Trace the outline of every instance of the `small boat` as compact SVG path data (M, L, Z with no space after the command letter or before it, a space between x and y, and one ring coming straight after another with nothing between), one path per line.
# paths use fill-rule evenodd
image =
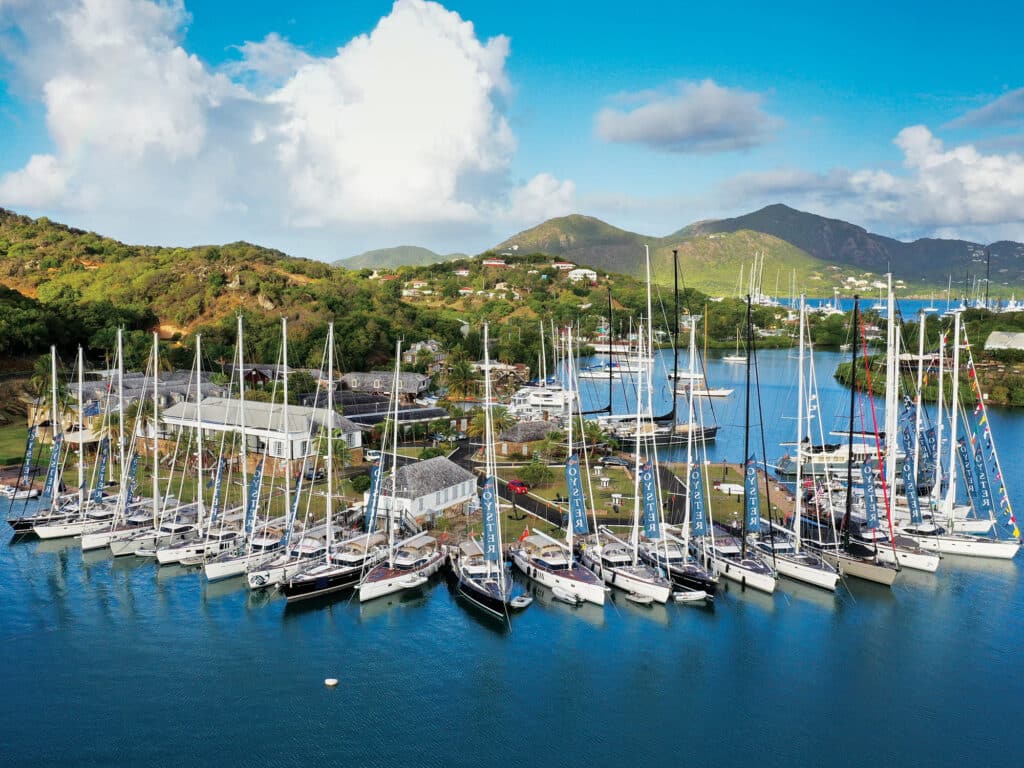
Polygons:
M739 328L737 328L736 346L736 350L734 354L726 355L721 358L724 363L733 364L743 364L747 362L747 354L740 354L739 348L740 344Z
M631 602L640 605L649 605L653 603L653 598L649 595L632 592L626 592L625 598Z
M510 601L510 606L516 610L523 610L533 603L533 597L526 593L524 593L514 598Z
M682 587L673 593L673 600L678 603L688 604L709 603L709 596L707 592L700 590Z

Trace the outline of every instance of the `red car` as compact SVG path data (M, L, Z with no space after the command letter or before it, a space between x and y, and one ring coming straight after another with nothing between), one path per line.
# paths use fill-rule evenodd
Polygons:
M514 479L508 482L508 486L509 490L516 494L526 494L529 490L529 488L522 480Z

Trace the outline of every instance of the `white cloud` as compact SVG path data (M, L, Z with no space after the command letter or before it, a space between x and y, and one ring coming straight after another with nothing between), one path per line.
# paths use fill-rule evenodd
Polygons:
M510 205L504 216L511 221L522 224L535 224L552 217L567 215L575 210L575 184L568 180L560 181L549 173L543 173L537 175L524 185L513 190L510 195Z
M679 82L673 91L665 93L647 91L630 95L620 94L616 100L641 104L630 110L606 108L596 114L595 123L597 134L607 142L637 143L656 150L685 153L709 153L748 149L765 143L782 124L781 120L762 111L763 95L737 88L722 87L709 79L699 82Z
M726 195L736 201L781 202L813 207L858 223L881 225L892 231L928 234L960 232L962 237L1024 237L1024 156L1015 152L985 154L970 143L949 148L924 125L905 127L893 141L903 153L903 173L877 169L835 169L822 175L791 168L739 175L722 186Z
M501 109L510 91L505 65L510 51L507 37L479 40L472 24L432 1L399 0L370 33L351 39L331 56L313 57L276 33L238 45L240 59L214 70L182 46L183 28L191 21L182 0L58 0L43 7L30 2L4 3L0 23L17 31L0 40L0 55L12 65L16 91L43 102L53 151L0 178L0 206L87 212L126 223L118 233L152 241L166 237L212 239L213 225L231 224L233 237L272 232L294 236L299 227L340 235L391 225L387 237L459 223L473 230L532 212L564 210L573 197L573 184L542 173L519 189L508 178L517 143Z

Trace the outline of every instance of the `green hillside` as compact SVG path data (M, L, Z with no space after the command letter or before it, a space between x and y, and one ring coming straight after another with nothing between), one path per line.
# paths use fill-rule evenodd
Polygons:
M416 266L448 261L459 258L465 258L466 254L456 253L445 255L440 255L429 249L417 246L407 245L371 250L364 253L334 262L334 266L340 267L352 270L365 269L394 268L402 266Z

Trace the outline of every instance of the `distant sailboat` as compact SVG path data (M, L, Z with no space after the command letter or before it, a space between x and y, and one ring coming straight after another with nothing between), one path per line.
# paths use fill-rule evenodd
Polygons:
M727 355L722 357L723 362L731 364L743 364L747 362L747 353L740 354L740 335L739 328L737 328L736 335L736 349L735 354Z

